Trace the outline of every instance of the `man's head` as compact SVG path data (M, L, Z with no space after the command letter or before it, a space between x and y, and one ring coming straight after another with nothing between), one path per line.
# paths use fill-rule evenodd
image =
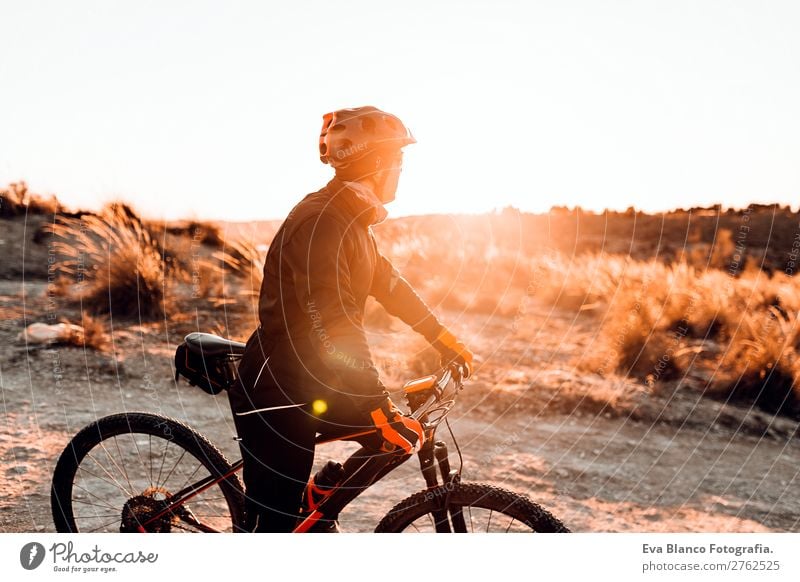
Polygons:
M323 124L319 140L320 158L323 163L329 164L335 169L337 177L346 181L358 181L368 183L381 201L387 203L394 200L402 164L402 147L416 142L412 134L397 117L370 106L340 110L323 115Z

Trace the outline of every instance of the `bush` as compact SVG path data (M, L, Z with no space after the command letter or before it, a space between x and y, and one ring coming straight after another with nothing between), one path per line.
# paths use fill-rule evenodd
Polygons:
M253 243L243 240L239 240L227 244L223 251L218 252L213 255L218 262L216 267L224 283L226 274L242 279L244 287L241 291L242 294L250 296L259 296L261 287L266 256L266 251L262 251Z
M768 311L744 315L739 330L720 359L720 378L712 385L710 395L717 398L754 405L770 413L787 415L800 420L800 359L797 348L800 337L799 321L797 313L787 316L773 306Z
M97 215L85 215L79 218L60 217L52 228L57 239L54 246L61 259L57 268L77 282L75 297L92 313L147 320L163 317L165 310L165 269L160 248L133 209L124 204L109 204Z
M201 244L216 248L222 248L225 242L218 225L210 222L198 221L190 221L188 222L176 224L166 227L167 233L178 236L187 237Z
M34 194L30 193L25 182L22 181L18 183L11 183L6 189L0 189L0 218L8 219L29 214L54 214L60 210L60 205L54 195L47 198Z

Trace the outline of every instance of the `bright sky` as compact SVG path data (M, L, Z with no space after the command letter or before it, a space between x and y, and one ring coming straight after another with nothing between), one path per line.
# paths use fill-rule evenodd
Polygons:
M800 203L800 1L670 0L512 2L508 1L302 2L83 2L3 1L0 5L0 185L23 178L36 192L55 192L70 206L93 207L120 196L151 217L248 219L281 218L301 196L324 185L332 171L318 161L317 141L323 113L338 108L372 104L396 114L410 127L420 143L408 147L397 201L388 208L392 215L490 210L510 204L534 212L556 205L657 210L696 205L742 206L750 202Z

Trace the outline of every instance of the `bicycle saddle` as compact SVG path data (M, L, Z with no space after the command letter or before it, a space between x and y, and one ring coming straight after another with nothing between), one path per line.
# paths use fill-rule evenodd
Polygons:
M214 334L198 332L194 332L187 335L184 339L189 350L199 355L206 356L217 356L229 354L234 355L241 355L244 351L245 343L225 339Z

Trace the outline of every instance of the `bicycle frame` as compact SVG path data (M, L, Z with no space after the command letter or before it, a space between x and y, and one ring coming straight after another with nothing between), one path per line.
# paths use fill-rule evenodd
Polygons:
M319 520L336 518L342 510L365 490L411 457L398 451L382 451L362 446L344 462L344 476L320 504L297 525L293 533L307 533ZM454 400L442 401L445 388L454 377L452 371L447 370L429 390L423 390L414 401L409 390L405 393L412 407L412 416L423 422L426 430L426 440L418 454L421 471L429 491L440 486L436 469L437 463L444 485L450 486L459 481L459 471L450 469L447 447L444 442L435 440L436 429L451 407ZM230 477L243 468L244 461L240 459L232 464L225 474L217 476L211 475L195 483L188 485L165 500L164 507L138 526L140 533L147 532L147 526L170 513L174 513L191 525L206 533L222 533L216 529L200 522L183 506L187 501ZM450 532L446 514L448 507L446 493L440 508L435 514L437 532ZM339 441L350 441L374 431L366 431L332 438L317 436L316 445ZM465 531L464 519L459 508L452 508L450 517L456 531ZM439 410L444 410L440 417L426 424L428 415ZM460 390L460 374L456 384ZM453 488L445 487L446 492Z

